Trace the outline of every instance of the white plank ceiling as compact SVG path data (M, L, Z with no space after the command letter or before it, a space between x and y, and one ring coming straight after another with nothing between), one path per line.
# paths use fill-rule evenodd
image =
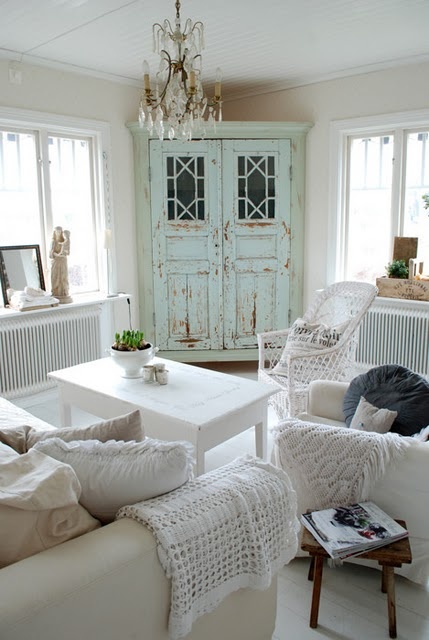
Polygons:
M222 67L224 99L258 94L311 83L322 80L406 64L429 61L429 0L181 0L182 25L189 18L202 21L205 27L206 47L203 56L203 73L206 89L210 89L218 66ZM173 22L175 15L174 0L36 0L0 0L0 57L13 61L50 66L133 84L140 84L142 76L142 62L145 57L154 71L158 66L158 57L152 53L152 24L168 18Z

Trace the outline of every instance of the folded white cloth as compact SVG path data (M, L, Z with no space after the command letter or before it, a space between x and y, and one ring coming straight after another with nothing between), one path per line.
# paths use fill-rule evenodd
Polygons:
M171 604L169 620L169 634L172 639L183 637L190 632L193 622L202 615L215 609L228 594L240 588L267 589L276 572L296 555L299 525L296 515L296 497L288 477L282 470L260 460L247 456L190 481L175 491L156 498L120 509L116 518L129 517L148 526L157 540L159 558L168 578L171 578Z
M37 289L26 286L23 291L8 290L9 298L9 306L18 310L24 310L59 305L59 299L55 298L49 293L41 289Z

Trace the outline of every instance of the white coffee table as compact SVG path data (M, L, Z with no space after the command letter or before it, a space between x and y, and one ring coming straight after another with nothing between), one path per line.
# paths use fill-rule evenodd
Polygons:
M59 390L61 424L69 427L72 423L72 405L102 418L108 419L140 408L146 435L164 440L187 440L195 446L197 476L204 472L204 452L255 425L255 454L266 461L267 455L267 420L268 398L276 391L271 385L170 360L155 358L154 363L164 363L169 372L169 384L144 383L142 379L126 379L121 377L119 370L109 357L49 373L48 376L57 382Z

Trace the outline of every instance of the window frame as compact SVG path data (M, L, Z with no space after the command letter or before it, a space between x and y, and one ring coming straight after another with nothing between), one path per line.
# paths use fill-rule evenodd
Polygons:
M392 249L394 235L401 235L402 227L400 213L403 209L405 194L405 162L406 156L405 141L407 133L429 128L429 109L419 110L333 121L330 124L329 157L329 187L328 210L327 283L345 280L345 261L347 238L347 215L348 173L347 166L349 141L351 137L375 135L394 135L394 157L399 160L393 163L392 180L391 239Z
M109 178L111 173L110 168L111 147L110 126L107 122L76 117L63 116L49 113L0 106L0 126L15 132L27 131L36 134L36 151L41 154L40 146L44 146L43 157L48 159L48 136L80 137L90 140L92 148L92 159L91 168L93 187L94 220L93 221L97 255L96 262L98 289L91 292L73 295L77 297L100 293L107 288L108 276L107 272L108 266L106 252L103 246L103 240L106 230L113 229L112 204L112 190ZM44 234L41 241L42 262L45 273L48 273L48 253L52 228L52 211L39 201L41 215L40 226L44 228ZM42 190L47 190L46 173L42 169L40 161L37 168L39 188L39 200L42 200Z

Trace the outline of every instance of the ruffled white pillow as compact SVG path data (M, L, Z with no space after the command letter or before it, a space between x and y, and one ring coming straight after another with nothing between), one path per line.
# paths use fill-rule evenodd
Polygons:
M65 442L57 438L52 438L35 444L35 449L71 466L79 479L82 489L80 503L95 517L104 523L113 521L119 508L169 492L179 487L193 476L192 444L185 442L168 442L147 438L142 442L119 442L115 441L101 442L93 440Z

